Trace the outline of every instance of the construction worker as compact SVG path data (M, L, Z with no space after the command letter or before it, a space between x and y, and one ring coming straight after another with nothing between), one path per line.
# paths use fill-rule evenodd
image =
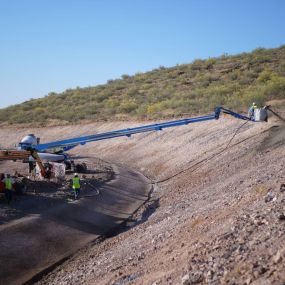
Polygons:
M12 199L12 180L9 173L8 175L7 173L5 180L4 178L5 188L5 196L7 200L7 201L9 205Z
M77 173L75 173L73 178L72 181L72 186L74 193L74 198L77 199L78 199L80 192L80 178L79 178Z
M257 106L255 102L254 101L249 109L248 114L249 118L253 119L254 117L254 113L256 108L257 110Z
M0 173L0 193L3 193L4 195L5 191L5 187L4 178L4 174L2 173Z

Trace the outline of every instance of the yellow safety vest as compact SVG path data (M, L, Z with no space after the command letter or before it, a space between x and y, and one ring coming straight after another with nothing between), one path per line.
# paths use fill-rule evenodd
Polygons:
M5 188L9 190L12 190L12 182L11 178L6 178L5 181Z
M73 187L72 185L73 189L79 189L80 187L80 181L79 177L73 177L72 181L73 179Z

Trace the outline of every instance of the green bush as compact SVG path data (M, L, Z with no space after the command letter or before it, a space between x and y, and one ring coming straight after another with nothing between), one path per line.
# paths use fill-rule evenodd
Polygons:
M244 92L242 101L245 106L249 106L254 102L260 107L265 105L266 97L264 93L264 88L250 88Z
M257 79L258 82L261 83L265 83L270 80L271 80L271 79L273 75L272 71L271 71L267 69L263 71L259 74L259 75Z
M282 77L275 74L275 75L272 76L270 80L266 82L264 94L266 95L267 99L285 99L285 77Z
M119 111L123 113L127 113L126 114L130 113L136 109L138 108L138 104L136 102L132 101L123 101L119 106Z

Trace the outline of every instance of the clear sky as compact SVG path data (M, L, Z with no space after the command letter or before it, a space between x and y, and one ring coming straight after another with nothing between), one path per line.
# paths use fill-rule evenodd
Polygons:
M134 75L135 73L149 71L160 66L168 67L191 62L198 58L206 58L226 54L234 54L252 50L258 47L278 47L285 44L285 0L279 0L45 0L0 0L0 108L34 98L42 97L51 92L61 92L68 88L93 86L106 83L107 80L119 78L124 74Z

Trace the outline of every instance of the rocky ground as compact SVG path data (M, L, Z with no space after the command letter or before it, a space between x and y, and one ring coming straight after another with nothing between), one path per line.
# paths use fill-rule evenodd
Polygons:
M122 231L113 236L87 246L40 280L37 284L111 284L115 285L134 284L277 284L284 284L285 280L284 266L285 252L284 234L285 226L285 193L282 186L285 181L285 124L270 117L269 123L248 123L241 127L244 122L225 116L219 120L175 128L156 133L136 135L129 139L123 138L89 144L74 150L78 154L89 156L96 156L108 161L125 164L139 170L153 180L154 192L149 202L133 217ZM105 123L76 126L55 127L45 131L41 129L25 130L21 129L17 130L17 138L11 131L9 140L14 141L27 132L33 132L51 139L62 133L67 138L72 134L85 134L136 126L137 122L131 123Z

